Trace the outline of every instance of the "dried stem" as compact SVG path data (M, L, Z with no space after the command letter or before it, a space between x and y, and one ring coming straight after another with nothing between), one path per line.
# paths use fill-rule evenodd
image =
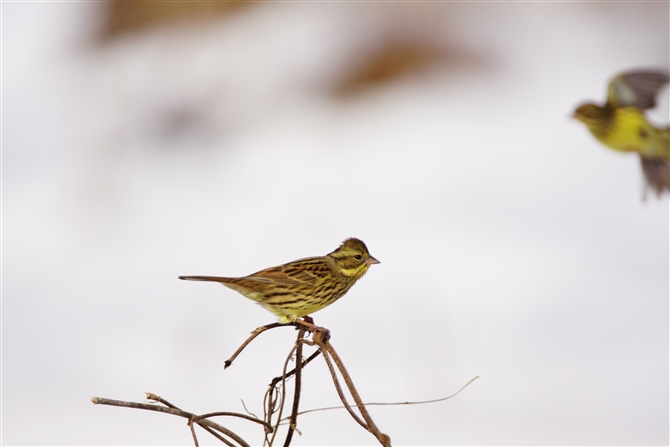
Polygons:
M390 406L411 405L415 405L433 403L441 402L453 398L473 382L479 378L479 375L470 380L457 391L450 395L442 398L420 401L391 402L368 402L364 404L367 406ZM301 411L297 414L302 415L310 413L340 409L347 408L344 406L333 406L331 407L325 407ZM283 419L287 421L287 418Z
M269 387L265 394L264 399L264 420L272 426L272 415L273 415L277 405L277 400L275 397L275 393L279 393L278 387L274 386ZM266 430L265 431L264 445L271 445L271 441L267 435L277 433L273 426L272 431Z
M197 416L192 419L193 422L198 422L199 420L217 416L230 416L237 417L251 421L259 424L265 426L268 430L272 431L273 427L269 424L264 421L254 417L239 413L233 412L212 412L214 413L209 413Z
M373 434L384 447L391 447L390 437L380 431L372 419L358 393L349 374L341 360L327 338L321 336L318 332L313 338L322 351L328 365L330 372L339 395L345 407L357 422ZM337 380L336 375L328 358L332 358L344 380L361 414L365 420L364 422L355 414L349 405L344 396Z
M178 409L178 407L177 407L166 400L162 398L162 397L149 392L145 392L146 397L147 399L155 401L167 406L168 407Z
M193 421L191 420L189 420L188 425L190 429L191 433L193 437L195 447L199 447L199 445L197 437L194 426L193 425Z
M344 406L350 414L354 420L367 430L368 428L364 421L355 413L348 403L339 382L336 371L333 367L330 357L327 351L324 347L321 347L323 355L327 365L332 377L334 385L339 396Z
M288 324L273 323L267 325L256 328L247 339L235 352L229 359L224 362L224 369L228 368L237 357L257 336L266 331L270 329L291 325L290 323Z
M324 344L329 354L333 359L343 377L352 396L358 407L358 408L368 425L368 429L374 434L383 446L390 447L390 437L379 430L367 410L354 385L352 380L340 358L330 343L327 340Z
M230 447L235 447L235 445L212 429L206 426L200 426L208 432L213 436L220 440L222 442Z
M295 382L293 403L287 435L284 443L284 447L289 447L296 426L299 406L301 387L301 376L303 364L302 359L303 339L305 332L305 327L300 327L296 342L296 356L295 360L296 364L295 370ZM281 419L279 417L278 422L278 426Z
M189 420L189 421L198 416L182 410L174 406L166 407L150 404L122 401L98 397L95 397L91 399L94 404L96 404L125 407L161 412L183 417ZM232 439L241 446L246 447L250 447L248 443L232 431L208 419L204 419L195 422L202 427L207 427L216 430ZM151 395L158 399L153 399L162 403L162 400L159 396Z
M321 354L321 350L317 350L306 359L302 364L301 368L303 368L315 358ZM270 386L274 386L277 383L282 380L282 376L277 376L271 382ZM286 374L286 378L290 377L296 373L296 368L293 369ZM302 339L302 344L311 344L306 339Z
M286 373L288 366L288 364L297 348L297 343L291 350L284 363L281 384L280 388L281 390L280 394L281 398L278 412L277 423L271 438L268 445L272 446L277 433L284 407L285 400L286 380ZM272 416L272 412L269 412L267 416L267 421L271 423ZM268 391L272 393L271 390L277 389L275 385L275 387L271 387ZM266 437L267 440L267 434Z

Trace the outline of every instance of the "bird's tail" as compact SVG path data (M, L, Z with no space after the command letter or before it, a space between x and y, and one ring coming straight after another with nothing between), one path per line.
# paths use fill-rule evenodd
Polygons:
M640 156L641 164L646 183L645 187L644 196L646 199L646 190L650 189L655 192L657 197L659 197L665 192L670 192L670 159L658 157L648 157Z
M228 282L231 278L224 277L206 276L179 276L179 279L184 280L200 281L217 282L224 283Z

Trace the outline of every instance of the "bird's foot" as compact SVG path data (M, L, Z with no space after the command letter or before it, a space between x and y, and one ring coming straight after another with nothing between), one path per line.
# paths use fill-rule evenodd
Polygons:
M316 326L312 317L308 316L305 316L300 319L295 319L296 327L303 326L309 331L313 333L321 333L326 340L330 338L330 330L324 327Z

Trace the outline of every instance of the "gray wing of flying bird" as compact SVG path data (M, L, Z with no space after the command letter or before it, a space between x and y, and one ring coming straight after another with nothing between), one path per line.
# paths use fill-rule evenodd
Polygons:
M641 109L646 109L653 108L656 104L656 96L661 89L670 79L667 73L656 71L632 71L620 75L614 78L610 83L608 90L608 103L614 106L635 106Z

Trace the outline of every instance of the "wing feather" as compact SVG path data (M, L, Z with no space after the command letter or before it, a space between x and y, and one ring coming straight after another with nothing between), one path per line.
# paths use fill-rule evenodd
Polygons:
M667 73L652 71L635 71L622 74L614 78L609 85L607 103L613 106L634 106L644 109L653 108L656 104L656 96L661 89L670 79Z
M254 281L291 285L316 285L319 280L327 276L331 273L329 263L323 258L306 258L283 265L262 270L244 278Z

